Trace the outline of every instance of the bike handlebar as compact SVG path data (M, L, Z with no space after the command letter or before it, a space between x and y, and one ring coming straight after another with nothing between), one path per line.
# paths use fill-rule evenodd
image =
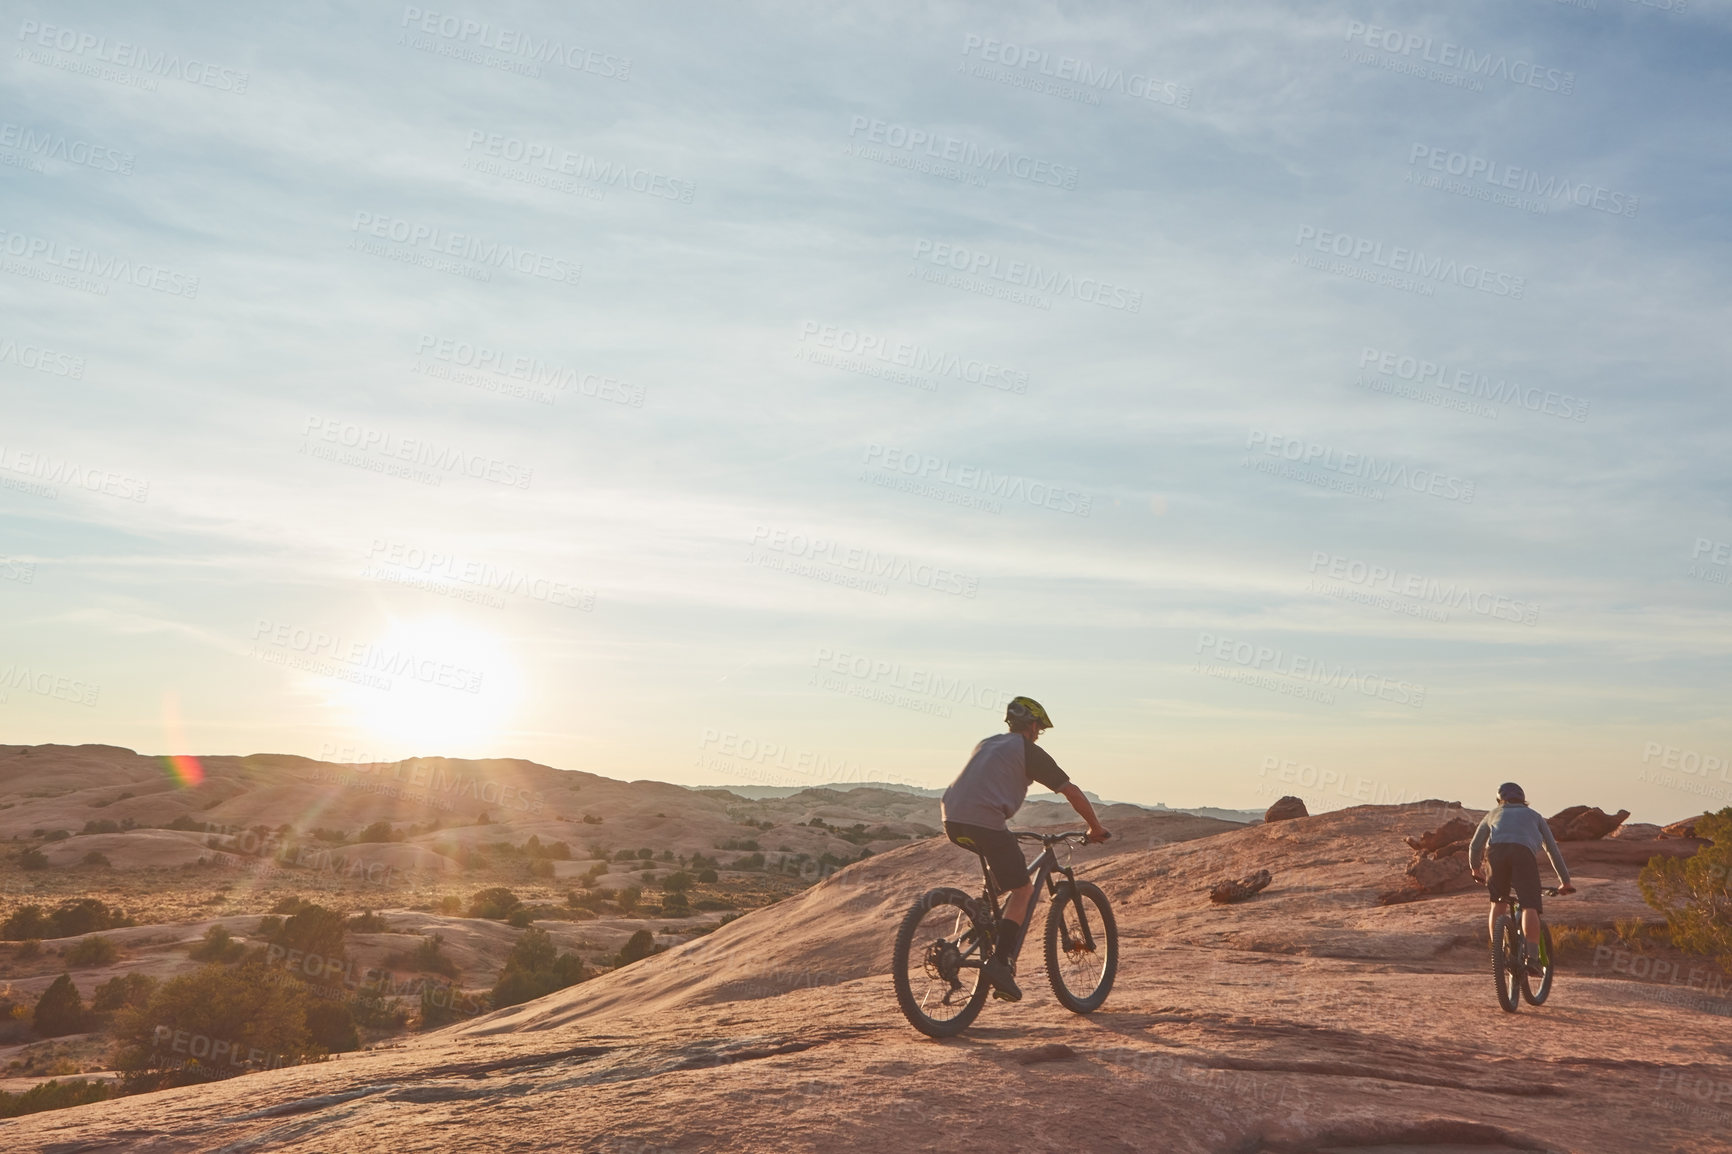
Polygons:
M1067 831L1056 834L1050 834L1027 831L1014 831L1014 835L1018 840L1036 841L1048 846L1072 840L1078 844L1086 844L1088 839L1087 831Z

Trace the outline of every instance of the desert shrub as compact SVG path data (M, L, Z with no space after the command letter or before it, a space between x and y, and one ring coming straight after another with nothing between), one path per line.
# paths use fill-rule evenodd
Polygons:
M1646 903L1665 916L1672 943L1685 950L1718 958L1722 965L1732 966L1732 805L1712 814L1704 814L1696 823L1697 835L1710 841L1687 859L1655 857L1644 868L1638 881Z
M130 1006L141 1006L147 1003L157 985L157 980L144 974L133 973L118 976L98 985L94 991L90 1006L92 1013L108 1014Z
M81 996L68 974L64 973L42 993L34 1008L31 1024L36 1033L44 1038L82 1032L89 1027L89 1015Z
M507 924L515 928L528 928L535 919L535 912L528 906L519 906L511 911L505 918Z
M696 882L703 884L712 884L718 882L718 874L715 868L705 868L698 871L696 875Z
M656 876L653 870L643 870L639 876L646 884L655 882Z
M357 1050L360 1044L355 1018L349 1005L338 1001L313 1000L306 1008L306 1029L312 1044L320 1049L333 1053Z
M255 1068L297 1063L319 1053L308 1032L307 1016L311 1000L303 983L275 975L257 960L233 968L213 965L165 981L143 1006L123 1010L116 1021L116 1035L121 1047L117 1062L130 1091L216 1080Z
M68 839L72 836L71 831L63 829L48 832L45 836L45 841L54 842Z
M689 889L693 883L693 879L690 874L682 870L677 870L667 875L662 884L664 889L671 892L682 892Z
M15 948L14 957L19 960L28 960L36 958L42 954L40 939L30 938L20 941Z
M134 921L118 910L93 897L64 901L52 911L45 913L40 906L32 904L21 906L0 925L0 939L21 940L32 938L58 938L83 935L97 931L134 925Z
M413 952L406 956L407 964L417 972L441 974L450 977L456 977L460 969L449 956L443 953L443 935L435 934L424 938Z
M297 895L290 895L280 899L271 908L269 912L273 914L286 915L292 915L311 903Z
M649 930L639 930L623 945L613 959L613 964L618 967L627 965L662 951L664 947L659 946L655 943L653 935Z
M675 891L667 893L663 896L662 905L664 911L675 911L681 914L685 913L690 905L684 892Z
M1558 923L1550 925L1555 953L1562 960L1577 960L1592 956L1595 950L1605 946L1609 940L1609 932L1602 927Z
M552 860L543 858L533 859L529 864L529 872L531 877L553 877L555 873L555 868Z
M573 953L558 953L548 932L531 927L518 939L492 992L492 1005L497 1009L535 999L584 980L586 976L580 959Z
M7 940L22 940L56 936L53 926L40 905L32 903L23 905L14 910L0 926L0 936Z
M370 985L357 991L349 1007L354 1023L359 1026L375 1029L397 1029L402 1027L408 1019L408 1012L399 999L386 997L381 989Z
M119 958L120 950L112 940L99 934L84 938L73 944L65 953L66 961L72 966L86 968L110 964Z
M107 856L99 851L92 850L83 857L81 864L85 866L96 867L109 867L113 864Z
M49 865L46 855L42 853L40 849L32 848L21 852L18 857L19 864L22 869L28 871L37 871L47 869Z
M702 898L693 903L693 908L699 911L711 911L730 910L734 908L732 903L722 899L712 898Z
M1614 922L1614 931L1620 945L1627 949L1638 953L1645 950L1649 935L1649 928L1642 918L1635 916L1617 918Z
M388 924L384 918L372 911L368 911L351 917L348 922L348 930L355 932L375 933L382 932L388 932Z
M513 892L503 887L490 887L479 891L473 895L467 916L474 918L503 919L521 903Z
M760 849L759 843L754 839L726 839L719 844L717 848L727 851L756 851Z
M636 886L629 886L618 892L615 899L621 911L628 913L636 909L641 898L641 888Z
M170 830L194 832L205 832L208 827L206 823L193 818L189 815L183 814L161 828Z
M308 902L285 920L267 938L272 944L291 951L297 950L329 960L343 958L346 923L342 913Z
M446 915L456 915L462 910L463 906L462 900L455 895L448 894L441 897L437 905L437 912Z
M51 1080L20 1093L0 1092L0 1118L10 1118L32 1113L81 1105L103 1100L110 1096L110 1086L107 1082L77 1079L64 1082Z
M110 819L88 820L82 830L84 835L115 833L121 832L121 828L118 823Z
M765 859L763 853L753 853L734 860L731 868L738 870L760 870L764 867Z
M355 839L357 843L381 843L402 840L395 834L389 821L379 820L372 823L362 829Z
M190 956L193 960L215 963L229 962L238 960L244 952L244 947L234 939L228 930L220 924L214 924L208 928L200 942L194 945L190 951Z

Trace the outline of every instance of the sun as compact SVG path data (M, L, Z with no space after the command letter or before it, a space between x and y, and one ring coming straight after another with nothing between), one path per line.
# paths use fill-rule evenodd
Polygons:
M356 647L336 694L350 728L379 749L452 756L491 756L517 710L522 694L522 679L508 646L493 632L449 617L395 622L377 640Z

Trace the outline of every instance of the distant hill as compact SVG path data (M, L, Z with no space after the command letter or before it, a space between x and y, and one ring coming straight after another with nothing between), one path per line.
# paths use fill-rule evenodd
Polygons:
M1137 808L1159 813L1184 814L1240 823L1256 822L1262 820L1263 810L1240 810L1212 807L1170 807L1160 803L1148 804L1110 800L1088 790L1083 792L1095 805L1133 805ZM805 792L811 787L770 787L735 785L726 785L718 787L692 787L700 790L718 788L747 799L787 798ZM896 783L872 782L837 782L829 788L843 792L855 789L868 789L900 792L928 798L940 797L945 791L941 789L929 789Z

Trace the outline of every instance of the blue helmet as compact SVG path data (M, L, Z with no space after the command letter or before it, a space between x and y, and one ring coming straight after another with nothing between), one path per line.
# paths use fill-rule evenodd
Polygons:
M1501 802L1512 802L1525 804L1525 793L1519 784L1512 782L1506 782L1499 786L1497 794L1498 798Z

